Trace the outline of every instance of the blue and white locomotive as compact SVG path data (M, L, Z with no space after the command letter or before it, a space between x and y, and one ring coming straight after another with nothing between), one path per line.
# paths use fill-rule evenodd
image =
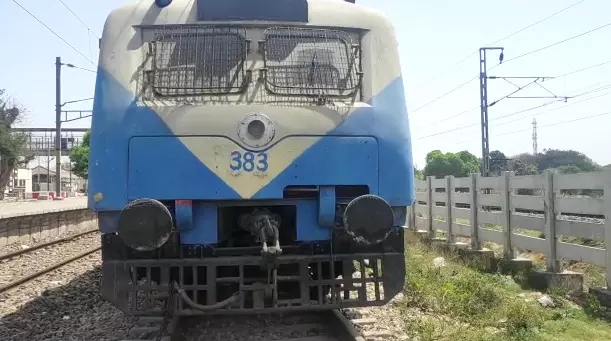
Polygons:
M91 131L91 147L89 163L89 207L97 212L102 239L103 296L129 315L158 314L169 301L174 314L226 313L252 311L328 309L384 304L403 289L405 273L403 230L408 207L414 199L410 132L395 33L389 20L379 13L347 0L140 0L110 12L102 35Z

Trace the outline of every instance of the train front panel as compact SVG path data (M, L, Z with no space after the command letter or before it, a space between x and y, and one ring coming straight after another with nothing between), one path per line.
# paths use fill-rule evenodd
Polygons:
M102 39L91 134L89 206L97 212L103 237L104 295L126 312L137 314L153 311L154 301L135 304L139 297L158 290L184 294L177 301L177 312L289 309L313 309L382 304L402 290L404 280L403 227L413 196L413 171L408 119L394 33L386 18L373 11L354 4L332 1L251 1L249 6L223 6L212 0L176 0L165 6L143 2L113 10L106 23ZM351 282L354 273L368 276L369 294Z

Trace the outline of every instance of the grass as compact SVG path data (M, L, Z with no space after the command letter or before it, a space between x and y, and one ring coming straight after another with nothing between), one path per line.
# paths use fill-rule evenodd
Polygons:
M565 299L566 295L560 290L551 290L548 294L553 298L556 308L545 308L538 303L536 293L525 291L511 277L498 274L488 274L477 271L452 256L446 256L446 267L435 268L433 260L440 256L421 245L409 243L407 259L407 276L404 300L401 307L405 310L405 327L410 335L416 335L420 341L493 341L508 340L512 341L581 340L611 340L611 324L596 318L601 313L599 304L593 297L587 296L587 301L582 307Z

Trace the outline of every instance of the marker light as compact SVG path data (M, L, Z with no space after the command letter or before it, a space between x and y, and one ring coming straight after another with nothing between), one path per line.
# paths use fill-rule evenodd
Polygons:
M159 7L162 8L167 6L171 4L172 0L155 0L155 4Z

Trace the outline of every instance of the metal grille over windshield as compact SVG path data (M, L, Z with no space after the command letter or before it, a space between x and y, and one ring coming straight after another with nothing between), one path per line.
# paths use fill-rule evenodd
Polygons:
M356 56L357 48L352 45L350 36L346 32L324 29L294 28L280 28L276 27L265 30L265 47L266 87L270 92L282 95L321 96L349 96L353 94L360 84L361 74Z
M151 76L152 88L156 96L175 97L181 97L216 94L224 94L240 92L244 88L246 72L244 63L247 51L246 33L244 28L221 26L178 26L157 28L154 31L154 39L151 43L152 65Z

